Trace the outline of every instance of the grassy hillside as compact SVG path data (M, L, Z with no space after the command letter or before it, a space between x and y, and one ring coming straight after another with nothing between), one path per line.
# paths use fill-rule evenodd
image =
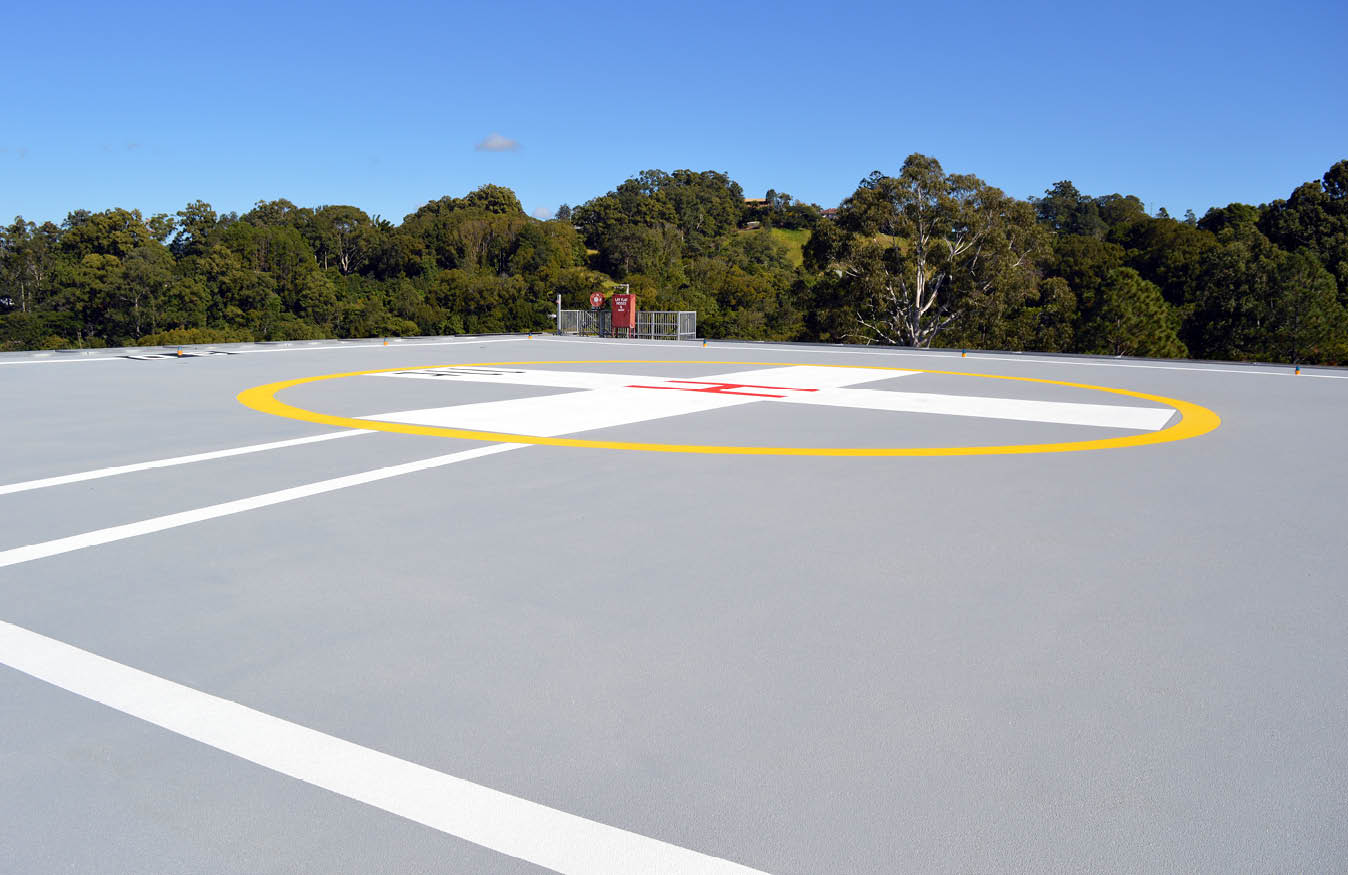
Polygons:
M768 233L778 242L786 247L788 260L793 267L800 268L803 261L802 249L811 236L811 231L807 229L788 229L772 228L766 230L762 229L742 230L738 233L745 234L755 234Z
M772 228L769 232L772 236L787 247L789 260L793 266L799 268L802 264L803 257L802 252L804 246L811 236L811 231L807 229L786 229Z

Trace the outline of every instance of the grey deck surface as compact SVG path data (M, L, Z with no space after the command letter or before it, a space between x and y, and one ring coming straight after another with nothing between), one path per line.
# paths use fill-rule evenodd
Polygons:
M1008 456L882 458L697 455L536 446L0 568L0 619L198 690L533 802L772 873L1228 871L1343 871L1348 868L1348 546L1343 513L1348 470L1348 379L1230 366L794 347L518 340L300 348L196 358L0 364L0 484L334 431L248 409L234 399L242 389L283 379L368 369L493 362L643 359L687 364L550 366L690 378L788 362L922 368L1088 383L1186 399L1219 413L1222 427L1194 440L1104 451ZM544 870L236 758L0 665L0 872L538 872ZM379 433L0 496L0 551L481 445L450 438ZM580 434L612 441L807 446L917 446L1057 442L1122 434L1102 428L755 403ZM341 416L547 394L564 390L357 377L299 386L284 399ZM915 374L873 388L1146 406L1145 402L1046 385Z

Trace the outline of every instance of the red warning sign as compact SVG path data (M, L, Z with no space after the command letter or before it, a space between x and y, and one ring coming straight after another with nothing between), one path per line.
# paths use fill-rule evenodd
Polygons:
M600 309L604 305L605 297L602 292L593 292L590 296L589 301L592 309Z
M631 329L635 328L635 294L614 294L611 299L612 322L613 328L624 328Z

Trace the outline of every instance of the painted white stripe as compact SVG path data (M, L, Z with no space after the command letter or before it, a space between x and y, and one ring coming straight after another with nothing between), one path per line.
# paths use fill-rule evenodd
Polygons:
M315 436L251 445L216 451L173 457L15 483L0 486L0 495L8 494L80 482L159 468L169 467L229 457L374 433L366 430L349 430Z
M232 350L233 354L249 355L267 353L302 352L342 349L360 349L384 346L381 341L374 343L350 343L314 346L286 347L262 349ZM394 342L389 348L404 348L484 344L506 342L527 342L528 337L497 337L468 340L419 342ZM26 365L99 361L135 361L126 357L136 353L125 353L120 355L91 357L59 357L13 361L0 361L0 365ZM168 358L177 358L169 354Z
M1022 362L1026 361L1071 366L1151 369L1284 377L1296 376L1329 379L1348 379L1348 374L1317 373L1306 370L1317 366L1303 366L1301 375L1293 375L1292 365L1283 365L1280 371L1268 367L1220 368L1197 365L1161 365L1114 361L1086 361L1078 359L1046 358L1018 355L1001 355L979 352L969 354L967 361L984 360ZM834 355L931 358L960 358L959 354L948 350L888 350L862 346L855 350L837 349L785 349L764 345L739 345L717 341L707 350L747 350L776 355ZM635 346L690 350L690 345L673 341L649 342L537 336L539 340L560 343L602 344L618 347ZM690 363L695 363L697 359L689 359Z
M970 354L970 359L1013 362L1028 361L1038 363L1090 367L1106 367L1132 369L1162 370L1280 377L1310 377L1326 379L1348 379L1348 374L1309 373L1304 366L1300 375L1295 374L1291 365L1283 365L1284 371L1271 367L1223 368L1193 365L1162 365L1113 361L1088 361L1030 357L1015 355L980 354Z
M612 388L536 397L394 412L365 417L374 420L535 436L555 436L737 406L764 400L760 398L699 392ZM651 385L666 382L656 379Z
M523 444L504 443L491 445L299 486L223 503L11 549L0 552L0 567L6 567L107 543L122 540L346 488L439 467L527 446Z
M63 358L41 359L36 359L13 361L0 361L0 365L30 365L60 363L67 363L101 361L128 360L123 356L101 356L99 357Z
M683 875L764 875L753 869L590 820L520 798L319 732L110 660L0 620L0 662L40 680L253 763L492 850L568 875L630 875L637 872Z
M729 382L763 386L774 386L815 389L836 388L914 375L917 371L887 370L868 370L864 368L817 366L784 366L748 370L706 377L690 377L691 380Z
M528 337L498 337L445 341L405 341L395 340L389 344L388 349L400 348L405 349L412 348L484 344L508 342L527 342ZM300 352L345 349L358 349L384 347L382 342L350 343L315 346L238 350L238 354L249 354Z
M459 382L516 385L579 389L593 389L622 387L638 380L647 378L624 374L572 371L538 370L468 366L449 368L432 368L366 375L373 377L387 378L435 380L444 383Z
M839 388L789 395L775 400L779 403L805 404L900 412L932 414L1154 431L1163 427L1174 414L1174 409L1041 401L1020 399Z

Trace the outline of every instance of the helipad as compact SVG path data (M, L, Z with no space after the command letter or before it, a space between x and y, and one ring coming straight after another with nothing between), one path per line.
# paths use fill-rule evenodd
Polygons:
M847 388L859 384L918 374L924 371L888 367L759 364L750 370L695 379L648 379L636 375L522 368L537 365L631 364L635 362L560 361L378 370L281 381L242 392L238 400L259 411L326 425L475 440L494 440L587 448L753 455L880 456L989 455L1110 449L1198 437L1217 427L1220 421L1213 412L1191 403L1131 391L1032 378L950 372L929 372L1091 390L1149 401L1162 406L1143 407L898 391L892 392ZM926 447L814 447L649 443L563 438L557 436L693 413L702 413L764 401L813 406L1089 426L1142 432L1135 436L1030 444ZM379 414L358 418L332 416L278 402L276 392L308 383L357 375L433 380L444 385L462 382L553 387L583 391L556 396L533 397Z
M0 357L5 463L0 481L0 752L5 778L0 858L10 871L471 872L1336 871L1347 858L1348 620L1341 513L1348 384L1343 372L1179 363L761 345L593 342L503 337L229 348L226 355Z

